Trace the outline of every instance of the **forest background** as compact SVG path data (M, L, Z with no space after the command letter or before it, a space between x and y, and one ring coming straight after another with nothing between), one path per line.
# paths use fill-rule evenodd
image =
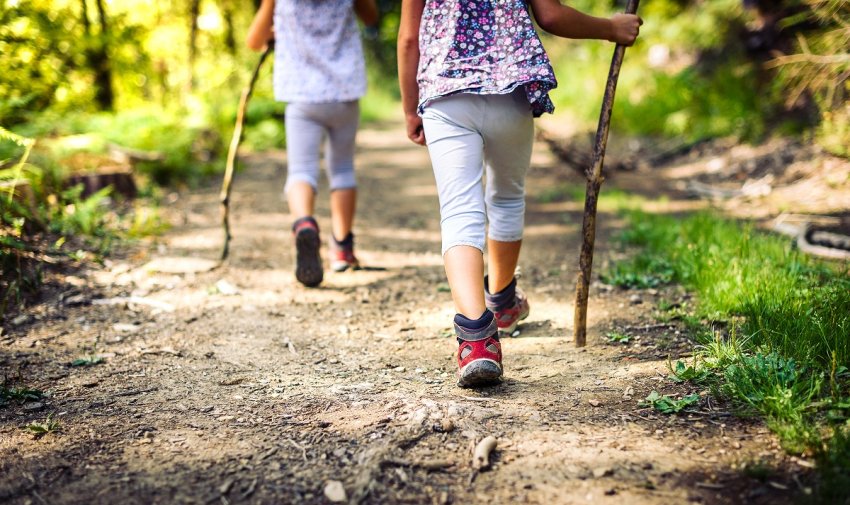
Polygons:
M222 171L240 94L259 58L244 46L244 35L258 5L251 0L0 0L0 327L13 327L26 305L37 301L52 272L101 261L120 244L155 235L167 227L158 209L169 204L176 190L205 183ZM614 109L614 134L657 146L690 146L723 136L733 143L760 143L772 138L813 145L830 156L850 157L850 3L840 0L645 0L639 11L645 22L637 44L627 52ZM677 281L699 294L703 312L689 315L698 327L704 319L747 316L746 339L708 350L705 363L673 370L685 380L711 382L765 418L789 451L814 453L823 469L837 468L834 488L845 494L849 440L850 396L848 295L846 270L814 268L772 241L769 250L751 246L749 230L701 218L687 224L665 221L654 227L642 216L632 226L631 241L650 248L634 262L607 274L612 284ZM543 36L560 82L553 94L561 130L580 136L594 130L611 55L611 44L598 41L570 41ZM400 2L380 0L381 20L378 30L364 32L371 90L361 103L364 122L391 122L401 117L394 55ZM273 100L269 62L263 68L247 112L243 151L285 148L284 105ZM741 295L711 292L738 267L756 288ZM577 0L570 4L590 14L605 15L623 9L623 3ZM729 268L712 255L717 250L751 253L747 261L732 257ZM89 173L102 176L105 184L79 184ZM0 405L12 399L14 390L3 382ZM806 319L824 322L821 327L789 324ZM132 183L122 184L121 174L132 172ZM768 370L763 381L747 373ZM833 432L824 427L844 424Z
M3 194L0 299L0 318L38 291L43 260L53 255L75 258L107 251L116 238L143 237L163 227L150 203L163 201L161 188L195 184L204 176L223 170L223 156L234 125L239 95L258 59L244 45L244 36L258 2L246 0L126 0L3 0L0 10L0 190ZM816 143L830 153L847 157L850 143L850 104L847 100L850 71L850 4L841 0L651 0L639 8L646 24L621 73L614 131L659 142L694 143L722 136L749 143L780 135ZM595 41L569 41L544 35L544 43L553 59L560 82L553 95L564 130L581 134L594 128L609 61L610 43ZM400 7L398 0L380 0L381 19L378 31L365 33L371 88L361 107L365 122L399 117L395 49ZM248 111L243 148L250 151L285 147L284 104L274 101L271 90L271 63L264 67ZM123 188L114 179L109 187L74 185L85 174L114 170L117 164L131 164L139 187ZM573 6L591 14L607 15L624 7L618 3L576 0ZM142 204L129 202L116 211L109 203L137 193L151 198Z

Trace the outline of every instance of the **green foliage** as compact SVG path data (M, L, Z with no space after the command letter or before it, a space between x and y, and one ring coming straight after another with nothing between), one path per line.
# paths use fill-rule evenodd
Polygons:
M767 65L778 69L778 74L785 90L786 104L793 105L811 99L815 102L820 114L820 122L816 130L818 140L825 148L840 156L850 156L850 80L850 3L839 0L804 0L800 2L807 7L801 14L783 21L783 28L799 23L806 23L817 27L805 33L797 33L795 54L777 56Z
M680 219L631 212L629 230L619 238L627 245L641 247L637 255L655 259L657 263L626 261L627 265L643 265L650 270L633 273L652 276L658 263L665 274L672 269L671 279L696 293L699 303L693 307L666 307L671 311L691 311L686 320L700 343L693 363L689 365L680 361L670 366L674 379L709 385L714 392L729 399L741 414L762 416L790 453L810 452L818 456L824 477L823 494L838 492L839 475L827 467L830 456L846 452L846 428L835 427L832 437L826 435L830 423L846 422L850 395L850 282L846 268L829 266L810 259L793 250L781 239L706 213Z
M656 287L669 283L673 280L674 271L668 263L662 259L653 258L643 255L639 255L627 262L618 262L599 276L602 282L626 288L642 289Z
M0 246L0 321L4 318L9 310L22 305L26 298L37 293L42 282L44 265L64 259L78 261L91 258L82 249L106 252L114 242L122 237L138 237L161 230L163 226L156 213L145 207L138 205L121 213L109 187L84 197L82 186L65 187L63 171L49 151L40 151L30 154L35 141L0 128L0 143L9 153L8 161L0 161ZM74 141L65 145L59 144L58 151L69 150Z
M639 406L652 408L664 414L673 414L678 413L690 406L698 404L700 397L697 393L685 396L680 399L675 399L669 395L660 395L657 391L653 390L645 399L639 402Z
M821 144L837 154L846 156L850 138L850 80L847 73L850 68L850 3L833 0L804 0L793 2L794 6L770 7L759 17L755 9L745 10L740 0L714 0L700 1L659 0L640 5L640 14L645 21L636 45L628 49L620 76L611 128L633 134L681 137L688 141L731 135L747 140L756 140L769 133L800 134L812 126L812 100L822 114L814 130ZM551 94L557 107L568 112L580 130L595 127L613 46L603 42L567 41L547 36L543 41L553 60L560 87ZM748 49L741 35L766 20L772 24L778 18L779 39L775 46L760 51ZM578 0L572 6L601 15L611 15L606 4ZM779 57L764 65L764 53L783 54L788 44L783 40L795 38L798 53ZM793 17L781 18L789 12L797 12Z
M4 405L12 401L22 404L28 401L38 400L44 397L44 392L34 389L22 386L20 387L9 387L5 385L0 386L0 406Z
M672 137L681 137L687 140L695 140L730 135L746 140L756 140L764 135L766 128L766 120L778 101L778 90L761 90L751 85L757 81L757 68L753 64L742 66L738 58L721 62L707 72L691 66L673 74L654 73L641 81L641 92L646 95L640 100L632 102L625 100L618 104L617 114L623 117L620 128L628 133Z
M91 356L87 356L73 360L70 364L70 366L75 367L86 367L95 365L103 363L105 361L102 357L90 355Z
M725 319L738 315L743 321L740 330L746 337L746 346L765 348L767 353L776 352L806 366L829 367L833 357L841 367L850 364L850 279L841 272L815 262L791 249L784 239L760 233L753 229L703 213L682 220L636 213L630 216L631 228L620 237L625 244L643 247L634 259L611 267L615 275L657 276L680 283L698 293L700 301L697 316L709 319Z
M817 498L820 503L846 503L850 486L850 423L834 426L827 441L819 449L816 454L819 469L822 474L822 478L816 493Z
M709 378L711 374L710 370L702 366L698 362L696 357L691 366L680 360L676 361L675 365L668 361L668 368L672 374L669 377L672 381L681 383L689 381L698 384L703 383Z
M606 334L609 343L626 344L630 342L631 336L617 332L610 332Z
M47 434L56 432L61 429L61 424L53 418L51 412L43 422L34 421L24 426L23 429L29 432L36 437L39 437Z

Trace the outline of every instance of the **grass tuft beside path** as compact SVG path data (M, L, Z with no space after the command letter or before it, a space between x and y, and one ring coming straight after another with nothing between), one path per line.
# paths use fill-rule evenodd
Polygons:
M850 277L846 266L827 265L809 258L792 249L787 240L760 232L751 225L725 220L705 212L682 219L631 211L627 213L630 225L620 238L625 246L639 247L636 255L611 267L602 276L604 281L626 287L647 287L676 282L697 295L698 305L686 310L662 303L665 317L679 317L689 324L699 344L693 366L677 363L672 372L687 371L681 378L710 385L715 394L728 398L743 415L761 415L789 452L811 454L818 460L822 486L818 490L819 499L847 499L850 494L850 303Z

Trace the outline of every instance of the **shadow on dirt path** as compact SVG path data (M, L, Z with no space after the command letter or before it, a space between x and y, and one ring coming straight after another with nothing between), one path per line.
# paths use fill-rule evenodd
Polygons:
M280 196L284 177L282 152L250 156L235 182L232 206L234 238L228 265L211 271L221 244L216 187L182 195L169 210L174 226L155 250L124 261L114 261L76 280L77 289L41 307L38 320L0 343L0 365L5 374L51 393L42 401L0 407L0 501L10 503L328 503L326 483L338 480L351 503L787 503L799 492L790 470L800 463L784 455L763 424L737 419L705 400L690 412L668 417L637 405L652 390L675 395L694 392L667 380L666 357L686 355L691 348L677 323L657 324L652 312L659 299L684 296L674 289L636 293L612 290L595 282L591 291L589 346L579 350L572 345L572 309L581 203L551 196L564 174L543 146L537 147L529 180L529 207L521 284L529 295L533 311L517 337L504 340L506 379L503 385L475 392L454 387L452 307L439 256L438 206L426 151L406 142L397 124L364 129L359 139L360 209L356 226L359 256L372 270L327 275L320 289L305 289L294 280L288 216ZM469 447L488 434L499 439L491 470L472 475ZM596 265L612 257L607 240L621 223L614 214L601 214ZM35 439L19 427L52 414L60 430ZM604 334L612 330L629 331L635 338L628 344L608 344ZM100 365L69 367L70 361L90 354L104 358ZM320 193L319 223L329 229L326 191Z

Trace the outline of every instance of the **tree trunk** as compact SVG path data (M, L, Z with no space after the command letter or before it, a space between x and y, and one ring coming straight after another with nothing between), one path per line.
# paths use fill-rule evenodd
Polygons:
M196 58L197 46L198 20L200 12L200 0L190 0L190 5L189 9L190 19L189 52L188 59L188 74L187 89L191 92L194 88L195 81L194 70L194 63Z
M221 5L225 26L224 41L226 49L231 56L236 56L236 45L235 30L233 21L234 11L233 0L224 0Z
M91 61L95 74L95 84L96 88L95 99L101 109L110 110L114 109L114 94L112 86L112 79L111 66L108 53L109 29L108 22L103 0L95 0L99 16L100 32L96 46L91 54ZM84 11L85 24L88 25L87 15ZM85 0L82 5L85 7Z

